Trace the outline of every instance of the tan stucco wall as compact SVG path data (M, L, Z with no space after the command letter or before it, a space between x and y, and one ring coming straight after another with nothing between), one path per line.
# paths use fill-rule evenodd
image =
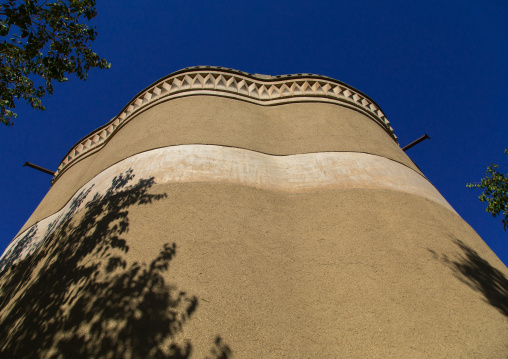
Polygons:
M130 229L125 236L131 261L151 261L165 242L176 243L177 253L166 278L179 289L198 297L199 305L195 315L184 327L184 334L193 344L196 357L204 357L214 335L220 335L230 346L236 358L506 358L508 342L508 319L487 302L485 296L468 285L467 278L455 270L450 261L463 262L464 253L454 241L459 240L476 251L479 256L508 276L508 271L471 228L457 215L437 204L419 197L390 191L368 190L334 190L291 195L232 185L194 183L154 186L152 192L168 196L148 206L131 207L129 211Z
M416 167L382 127L361 113L338 105L322 103L297 103L273 106L263 106L241 101L214 96L189 96L162 103L143 112L129 122L116 133L102 149L69 167L56 182L21 230L21 232L38 221L58 211L80 187L103 170L123 159L138 153L155 148L183 144L215 144L243 148L275 155L283 155L329 151L342 151L370 153L392 159L418 171Z
M508 270L478 236L437 194L424 198L422 193L387 189L380 184L397 177L401 166L412 175L399 179L403 185L427 181L385 130L360 112L331 103L298 103L268 106L214 96L199 95L173 99L143 111L123 125L100 150L75 161L65 169L22 230L60 210L79 188L109 171L125 173L132 167L134 179L111 187L111 179L94 182L93 190L104 190L96 196L93 192L72 219L47 236L33 256L5 272L14 293L0 315L0 321L15 323L3 341L15 349L17 334L24 333L24 343L40 332L37 326L40 301L29 290L43 297L45 306L61 315L56 322L72 318L69 328L54 326L44 337L48 358L66 335L70 338L81 335L79 345L94 347L89 326L96 319L105 336L112 333L113 345L135 347L128 334L145 335L135 325L123 333L115 323L127 319L135 323L145 317L148 330L153 308L136 308L136 304L153 288L130 291L140 279L134 275L118 282L125 292L103 292L100 286L85 287L98 278L74 271L116 255L127 263L117 269L119 279L135 263L153 264L164 243L176 243L177 251L164 275L167 287L197 297L198 308L175 337L191 341L194 358L207 356L212 340L219 335L237 358L506 358L508 342L508 312L492 302L496 281L507 277ZM136 196L144 190L130 185L166 171L168 156L159 161L138 161L143 174L131 162L124 167L118 162L153 149L190 144L229 146L272 155L290 155L323 152L341 152L356 171L326 174L337 183L293 192L285 189L311 173L300 168L327 170L320 160L277 162L268 156L238 165L237 180L262 177L253 168L257 160L273 175L268 184L283 183L280 187L264 187L221 179L232 167L226 163L222 172L214 162L225 159L210 149L208 157L189 151L195 160L180 159L179 178L143 185L158 197ZM71 313L80 296L89 294L91 301L100 293L95 315L88 312L82 317ZM372 180L360 176L363 170L385 158L391 166L378 166L389 174ZM199 183L184 174L199 165L193 176L210 175L211 180ZM109 306L120 311L115 321L101 310ZM27 290L18 288L17 275L24 275ZM482 271L484 283L474 283L474 274ZM362 188L347 188L355 180L362 182ZM53 303L52 290L61 295ZM95 343L109 343L98 335ZM127 250L119 251L124 239ZM108 270L96 265L96 272ZM65 276L67 270L78 278Z

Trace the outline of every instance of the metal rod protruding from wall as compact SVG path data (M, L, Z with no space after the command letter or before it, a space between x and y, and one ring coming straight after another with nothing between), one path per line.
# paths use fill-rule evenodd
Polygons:
M423 134L425 135L421 137L409 144L402 148L403 151L405 151L418 144L426 139L429 139L430 141L430 137L426 134Z
M31 163L27 161L23 166L23 167L26 166L30 167L43 172L49 174L53 176L55 175L55 172L52 171L39 166Z

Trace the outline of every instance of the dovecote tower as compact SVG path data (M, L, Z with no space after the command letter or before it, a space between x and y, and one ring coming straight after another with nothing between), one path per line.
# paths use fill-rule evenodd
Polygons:
M65 155L53 179L51 189L6 250L0 261L0 350L6 357L215 358L466 358L505 358L508 351L508 270L469 225L465 223L399 146L390 124L378 105L363 93L339 81L312 73L278 76L254 75L226 68L208 67L184 68L156 82L135 96L115 118L82 139Z

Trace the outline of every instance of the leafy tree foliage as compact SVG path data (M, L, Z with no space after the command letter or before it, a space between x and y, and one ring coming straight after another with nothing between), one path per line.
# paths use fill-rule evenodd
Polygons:
M482 194L478 197L481 202L489 202L486 211L491 213L494 218L501 213L504 217L502 221L504 230L508 229L508 174L504 175L497 170L499 166L491 163L491 165L487 167L486 177L481 179L481 183L471 183L467 184L467 188L479 188L484 190ZM508 154L508 150L505 150L505 154Z
M41 99L44 95L53 93L53 81L60 82L67 81L66 75L73 74L86 81L88 71L92 68L108 69L110 64L93 52L89 44L96 39L97 34L94 27L90 27L86 23L96 16L96 0L1 0L0 5L0 35L2 39L0 43L0 120L4 125L11 126L16 115L12 110L15 106L15 99L22 100L38 110L44 110Z

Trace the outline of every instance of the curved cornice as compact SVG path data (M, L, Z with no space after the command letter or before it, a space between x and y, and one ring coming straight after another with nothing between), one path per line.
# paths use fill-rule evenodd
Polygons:
M261 105L275 105L296 102L321 102L336 103L356 110L368 116L383 128L396 142L396 137L390 124L378 105L371 99L363 93L344 83L327 77L313 74L299 74L272 76L247 73L222 67L204 66L198 66L179 70L154 83L136 95L122 110L117 116L107 123L80 140L66 155L59 165L52 182L56 181L62 173L78 160L97 151L105 145L109 139L127 122L141 112L159 103L175 98L194 95L212 95L233 98Z

